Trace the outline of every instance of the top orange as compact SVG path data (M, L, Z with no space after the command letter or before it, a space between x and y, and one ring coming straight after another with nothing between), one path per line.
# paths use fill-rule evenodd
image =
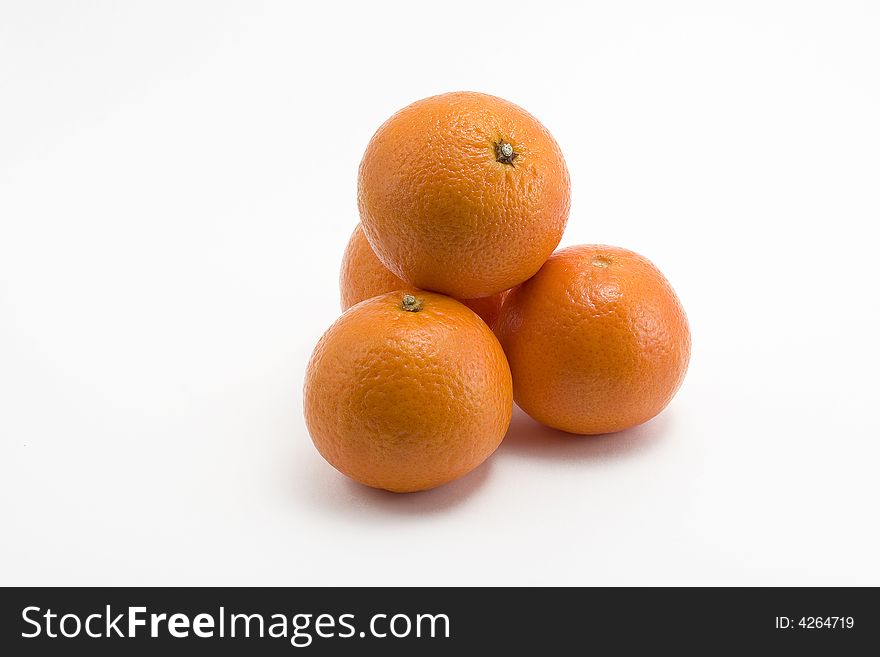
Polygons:
M386 268L418 288L437 291L459 298L484 297L512 288L534 275L558 245L567 221L570 204L570 178L560 149L551 134L527 111L501 98L474 92L455 92L423 99L397 112L380 127L368 145L359 169L358 198L361 220L369 242Z

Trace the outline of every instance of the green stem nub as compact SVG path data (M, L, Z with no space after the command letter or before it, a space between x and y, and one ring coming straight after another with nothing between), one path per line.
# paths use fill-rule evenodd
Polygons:
M414 296L409 294L405 294L402 299L401 307L404 311L413 312L419 312L422 308L422 301Z
M513 165L514 160L518 157L518 153L515 152L511 144L503 141L500 141L494 144L496 159L496 161L503 164Z

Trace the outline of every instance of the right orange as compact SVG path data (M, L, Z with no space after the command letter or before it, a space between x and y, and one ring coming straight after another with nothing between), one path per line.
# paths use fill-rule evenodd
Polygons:
M534 277L507 295L495 330L508 358L513 378L515 402L531 417L548 426L575 434L600 434L623 430L651 419L664 409L681 385L689 362L691 340L687 318L680 302L667 280L651 262L634 252L617 247L598 245L583 245L565 248L553 254Z

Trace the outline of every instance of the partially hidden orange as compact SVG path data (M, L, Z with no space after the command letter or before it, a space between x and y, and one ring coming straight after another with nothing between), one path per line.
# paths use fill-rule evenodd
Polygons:
M365 485L397 492L410 492L433 488L462 476L480 465L498 447L508 428L512 411L512 381L506 358L493 332L470 310L450 297L426 292L414 294L396 291L366 300L345 312L322 337L309 362L304 387L304 415L313 442L325 459L344 474Z
M474 92L453 92L420 100L397 112L378 129L366 148L358 174L358 206L365 233L378 258L392 273L418 288L441 292L460 299L483 298L510 289L533 275L558 245L567 221L570 204L569 174L561 150L549 131L527 111L501 98Z
M362 301L387 292L402 290L415 292L416 288L393 274L380 262L366 239L361 224L358 224L351 236L344 253L340 275L340 290L341 306L343 311ZM460 301L479 315L490 328L494 328L505 293L499 293L489 297L474 299L461 299Z
M682 306L668 281L650 261L632 251L610 246L584 245L563 249L554 254L535 276L506 297L496 331L508 358L513 377L515 401L527 414L547 426L578 434L598 434L622 430L650 420L667 405L680 386L688 366L691 342L688 322Z

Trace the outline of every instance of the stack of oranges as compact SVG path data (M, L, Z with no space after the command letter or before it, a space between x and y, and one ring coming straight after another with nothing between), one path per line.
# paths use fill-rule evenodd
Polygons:
M574 434L596 434L620 431L651 419L666 406L682 382L689 361L690 337L686 315L670 284L647 259L627 249L598 245L573 246L555 252L568 220L571 184L562 152L551 134L529 113L502 98L463 91L423 99L397 112L380 127L367 146L358 174L358 202L361 222L354 230L344 256L340 280L343 313L320 340L308 364L304 394L305 420L316 448L336 469L365 485L400 492L429 489L463 476L492 455L508 430L514 400L527 414L545 425Z

